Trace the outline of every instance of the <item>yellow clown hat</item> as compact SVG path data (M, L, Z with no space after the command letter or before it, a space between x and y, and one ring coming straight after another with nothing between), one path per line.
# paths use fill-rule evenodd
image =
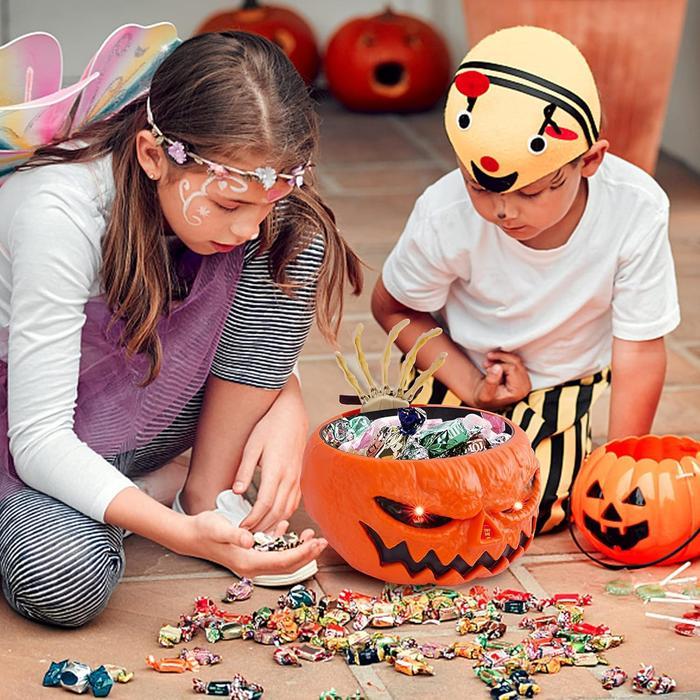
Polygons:
M445 111L446 131L456 154L466 169L482 187L494 192L503 193L519 189L553 172L582 154L598 139L601 113L598 93L591 70L582 54L572 43L557 33L539 27L519 26L500 30L486 37L470 50L460 66L449 91Z

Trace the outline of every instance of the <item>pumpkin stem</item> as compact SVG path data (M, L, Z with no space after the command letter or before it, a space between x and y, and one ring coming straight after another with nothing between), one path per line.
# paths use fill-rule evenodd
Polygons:
M387 4L385 7L381 16L381 19L387 20L391 20L395 17L395 13L392 8L390 4Z
M258 9L260 6L258 0L244 0L242 7L241 5L241 10L243 10Z

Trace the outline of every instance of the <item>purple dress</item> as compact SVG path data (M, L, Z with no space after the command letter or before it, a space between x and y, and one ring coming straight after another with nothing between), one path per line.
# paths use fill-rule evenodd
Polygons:
M242 269L244 250L242 246L228 254L201 256L186 251L179 260L179 273L192 277L189 293L174 309L170 315L161 319L158 330L163 349L161 371L156 380L146 387L138 387L148 368L147 358L141 355L128 360L118 342L123 327L120 322L109 328L111 313L102 297L91 299L85 307L86 320L82 333L80 369L74 427L77 436L99 454L105 457L125 453L148 444L168 427L206 381ZM0 500L24 486L17 476L9 449L7 398L7 364L0 360Z

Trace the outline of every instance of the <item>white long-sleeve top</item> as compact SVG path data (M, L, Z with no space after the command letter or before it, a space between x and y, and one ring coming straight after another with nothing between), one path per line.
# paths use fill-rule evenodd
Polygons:
M9 444L18 475L27 485L55 497L100 522L112 498L133 483L76 436L73 425L77 396L81 339L87 300L100 294L101 245L115 191L110 157L89 163L53 165L13 174L0 189L0 359L7 361ZM244 268L235 301L211 371L221 378L267 388L279 388L285 384L307 335L313 318L316 275L323 258L323 245L316 243L301 255L289 271L291 279L305 283L293 300L282 293L270 280L266 254L256 256L257 241L246 249ZM260 345L275 348L273 352L260 352Z

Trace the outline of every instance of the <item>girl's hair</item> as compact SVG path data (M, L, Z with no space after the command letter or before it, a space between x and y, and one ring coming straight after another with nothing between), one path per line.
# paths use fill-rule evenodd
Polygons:
M182 43L162 62L152 78L150 93L154 121L165 134L205 158L234 162L238 155L264 155L265 163L284 173L312 161L318 141L318 118L305 84L283 52L267 39L241 31L199 35ZM143 384L151 383L159 374L162 350L157 331L159 317L169 312L174 284L165 232L166 223L159 204L155 183L146 176L138 161L135 146L137 132L147 127L145 97L137 99L110 117L69 136L87 143L83 148L64 148L67 137L39 149L25 167L36 167L59 162L84 162L112 154L116 193L102 248L101 280L114 321L122 320L125 326L121 340L129 355L142 352L150 358L150 371ZM335 342L342 314L344 285L349 282L355 295L362 290L361 261L340 236L331 210L321 200L308 169L303 188L295 188L285 201L283 218L274 209L262 224L260 252L269 251L271 278L289 295L295 286L287 281L286 268L319 234L325 243L325 256L318 278L316 298L317 324L328 341ZM180 167L202 167L188 164Z

